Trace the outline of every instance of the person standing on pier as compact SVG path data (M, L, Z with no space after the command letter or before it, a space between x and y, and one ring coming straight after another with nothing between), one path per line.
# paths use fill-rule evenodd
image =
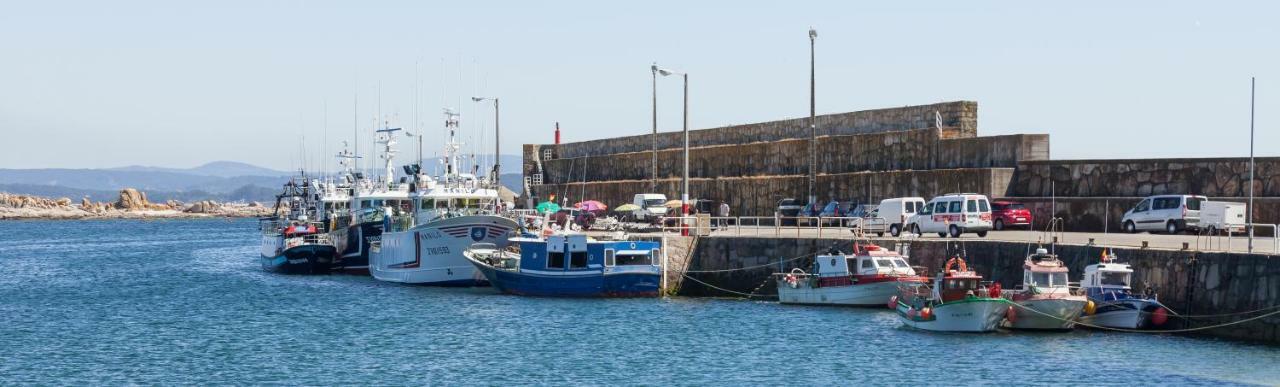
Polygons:
M721 218L725 218L729 217L729 213L730 211L729 206L726 201L721 201L716 215ZM730 223L728 219L720 219L721 227L727 226Z

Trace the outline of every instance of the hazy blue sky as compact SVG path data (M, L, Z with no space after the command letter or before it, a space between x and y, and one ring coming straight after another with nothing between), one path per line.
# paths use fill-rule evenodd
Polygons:
M819 30L817 111L821 114L963 99L979 101L979 134L1050 133L1053 158L1203 157L1248 155L1249 76L1258 76L1258 153L1280 156L1275 95L1280 94L1280 38L1275 21L1280 2L1026 2L895 2L889 5L848 2L499 2L205 2L82 2L2 0L0 12L0 168L61 167L109 167L136 164L187 167L215 160L236 160L282 169L298 167L300 134L305 131L313 161L321 151L327 102L329 153L353 134L353 97L359 93L359 121L364 131L371 126L381 83L381 111L407 126L418 109L431 134L439 137L442 105L460 106L464 127L492 131L490 109L465 99L476 93L502 97L504 153L516 153L521 143L551 141L553 122L561 122L566 142L650 131L650 61L691 73L691 127L700 128L808 115L808 26ZM677 79L659 82L661 131L680 129L680 97ZM423 86L421 102L414 108L415 72ZM491 149L492 136L467 140ZM405 140L402 152L414 152Z

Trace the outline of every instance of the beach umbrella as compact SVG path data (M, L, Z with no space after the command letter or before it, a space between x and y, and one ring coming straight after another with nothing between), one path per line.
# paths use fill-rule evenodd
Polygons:
M574 207L584 211L592 212L601 211L607 210L608 206L601 202L594 200L590 200L581 202L575 204Z
M664 206L668 208L680 208L682 205L681 200L670 200L666 202Z
M641 209L638 205L627 203L629 204L624 204L614 208L614 212L630 212Z
M537 212L542 213L552 213L560 211L561 207L557 204L553 202L547 201L548 202L543 202L537 205L536 208Z

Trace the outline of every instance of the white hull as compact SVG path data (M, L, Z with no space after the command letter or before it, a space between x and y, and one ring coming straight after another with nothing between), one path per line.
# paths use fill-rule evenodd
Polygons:
M1004 317L1006 312L1011 306L999 299L980 299L978 300L967 300L943 304L933 309L934 320L928 321L917 321L906 316L909 306L902 303L898 303L898 313L905 326L931 331L948 332L971 332L978 333L995 331Z
M369 259L370 274L378 280L410 284L433 285L471 286L487 284L485 278L462 254L467 248L476 243L493 243L499 246L505 245L509 233L518 227L514 221L502 217L489 215L472 215L445 219L417 226L402 232L383 232L378 250L371 249Z
M1074 328L1076 319L1080 316L1087 301L1084 296L1071 296L1071 297L1047 299L1032 299L1020 301L1014 301L1020 306L1015 312L1014 322L1005 321L1007 327L1014 329L1041 330L1069 330Z
M781 279L777 281L779 301L782 304L864 306L878 306L883 307L888 301L890 297L898 293L899 281L887 281L860 285L834 286L814 288L806 281L799 281L794 289L788 282Z
M1111 301L1107 302L1095 301L1098 312L1093 315L1082 315L1078 321L1083 324L1112 328L1133 329L1143 329L1147 324L1149 314L1141 311L1151 303L1143 300L1126 300L1124 301Z

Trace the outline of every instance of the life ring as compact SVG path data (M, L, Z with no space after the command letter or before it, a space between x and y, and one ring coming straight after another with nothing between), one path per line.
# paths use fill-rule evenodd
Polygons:
M946 262L945 266L944 271L949 272L953 271L953 266L957 266L960 272L965 272L969 271L966 262L961 258L957 257L953 257Z
M784 278L784 280L790 288L794 289L798 288L798 281L797 277L791 274L787 274Z

